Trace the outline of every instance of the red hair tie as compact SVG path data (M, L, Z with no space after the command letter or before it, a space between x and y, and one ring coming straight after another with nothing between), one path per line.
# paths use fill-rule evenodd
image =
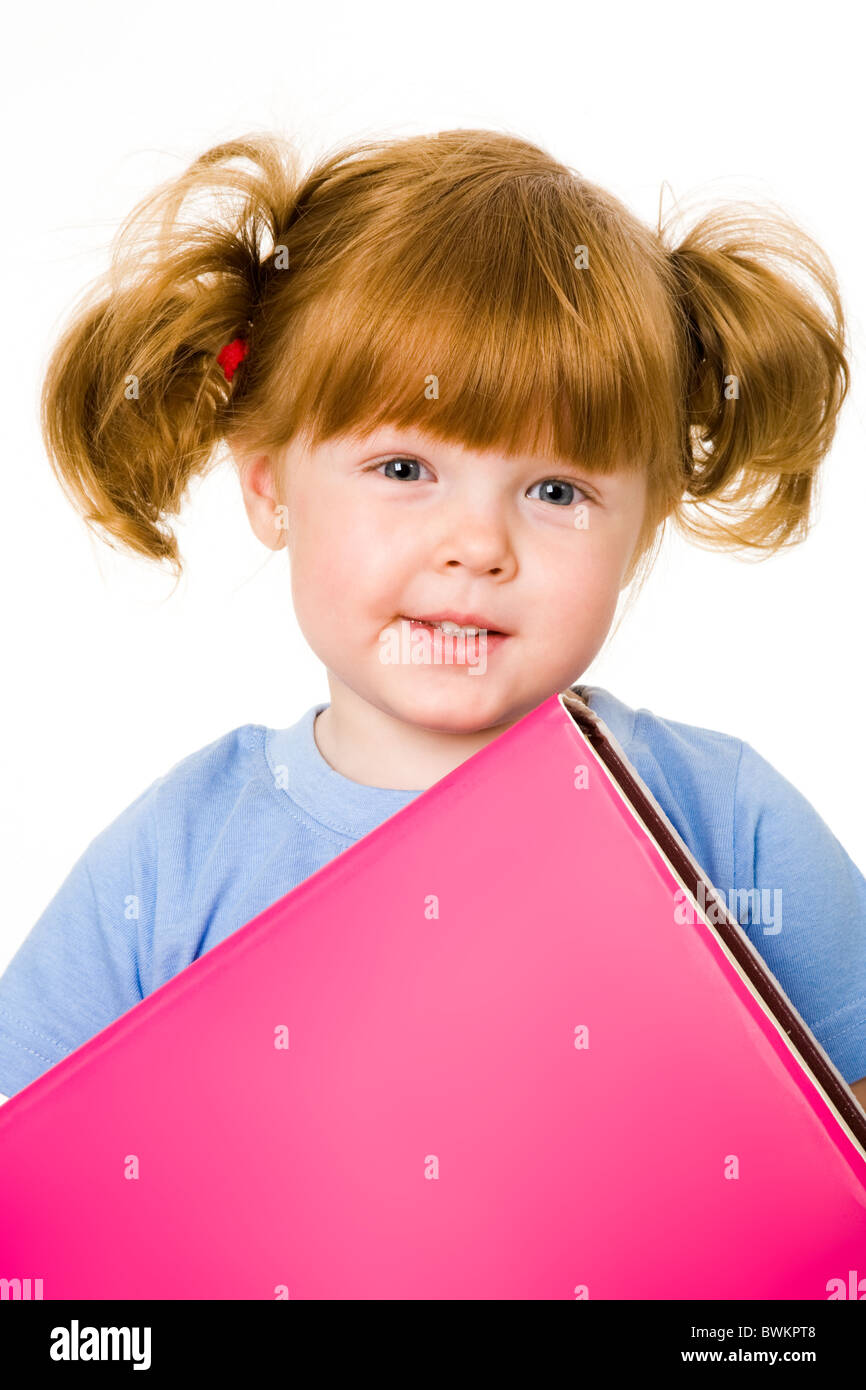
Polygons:
M237 368L247 355L249 350L249 343L243 337L237 337L222 348L217 356L217 361L223 369L226 380L230 383Z

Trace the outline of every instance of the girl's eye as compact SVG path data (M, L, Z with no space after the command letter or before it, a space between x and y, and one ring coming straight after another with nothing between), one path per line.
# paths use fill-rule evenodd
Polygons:
M533 485L533 488L539 487L545 489L542 500L548 500L559 506L570 506L574 499L574 494L579 493L584 500L591 501L589 494L572 482L562 479L551 478L543 480L539 483ZM566 490L568 495L564 497L559 495L562 489ZM532 489L530 489L527 495L531 495Z
M586 501L592 501L592 496L574 483L564 479L549 478L533 485L533 488L544 488L543 499L549 501L558 506L570 506L578 493ZM407 456L395 456L371 467L372 471L379 472L384 469L396 470L385 475L396 481L416 481L419 477L409 471L426 467L417 459ZM532 487L527 495L531 495ZM562 495L563 488L566 495Z
M394 467L403 470L396 475L392 474L385 475L400 481L404 480L409 476L405 469L425 467L418 460L410 457L402 456L397 456L386 460L383 463L373 466L373 470L377 472L384 468Z

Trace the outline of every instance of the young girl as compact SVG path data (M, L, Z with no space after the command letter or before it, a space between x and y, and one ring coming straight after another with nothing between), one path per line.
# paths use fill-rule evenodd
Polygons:
M257 135L212 149L140 205L121 228L111 267L73 319L49 362L42 403L45 441L56 472L85 519L111 540L181 571L168 519L224 441L233 455L250 524L266 547L286 549L299 626L327 669L330 697L288 728L238 727L168 769L87 846L0 979L0 1090L15 1093L554 694L576 683L605 642L624 586L642 587L668 518L700 542L769 552L806 537L815 479L848 388L843 315L833 271L819 247L782 217L726 208L707 214L674 250L613 197L523 139L482 130L457 130L348 148L304 175L281 139ZM848 1083L866 1078L866 880L807 800L748 743L630 708L604 689L580 686L725 900L750 903L741 924ZM218 192L219 216L182 216L188 199ZM396 659L407 637L430 641L425 659ZM480 628L477 639L448 634L448 622Z

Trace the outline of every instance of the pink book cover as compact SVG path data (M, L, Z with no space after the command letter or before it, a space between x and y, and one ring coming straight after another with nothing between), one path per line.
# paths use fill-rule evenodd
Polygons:
M44 1299L827 1299L866 1273L866 1114L601 721L573 690L552 698L30 1084L0 1109L0 1278L38 1281Z

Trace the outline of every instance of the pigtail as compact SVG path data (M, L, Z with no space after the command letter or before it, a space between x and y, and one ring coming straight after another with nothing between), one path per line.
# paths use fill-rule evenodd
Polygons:
M817 471L833 440L839 411L849 388L843 313L835 272L820 246L784 215L722 207L707 213L669 256L679 323L686 408L682 446L685 499L675 515L677 524L690 539L713 547L769 553L806 539ZM718 509L715 517L708 512L707 503Z
M263 135L214 147L195 160L181 176L159 186L133 209L116 235L110 269L86 291L51 354L44 379L40 409L43 438L55 475L89 526L98 527L106 539L156 561L168 560L178 578L181 571L177 542L165 519L177 514L191 479L208 471L217 442L225 436L254 359L257 318L266 275L264 243L291 215L296 182L284 142ZM181 212L190 197L217 194L218 214L209 220L202 211L184 221ZM246 356L234 351L228 372L218 360L219 351L239 335L246 343ZM231 160L253 158L253 171L232 167Z

